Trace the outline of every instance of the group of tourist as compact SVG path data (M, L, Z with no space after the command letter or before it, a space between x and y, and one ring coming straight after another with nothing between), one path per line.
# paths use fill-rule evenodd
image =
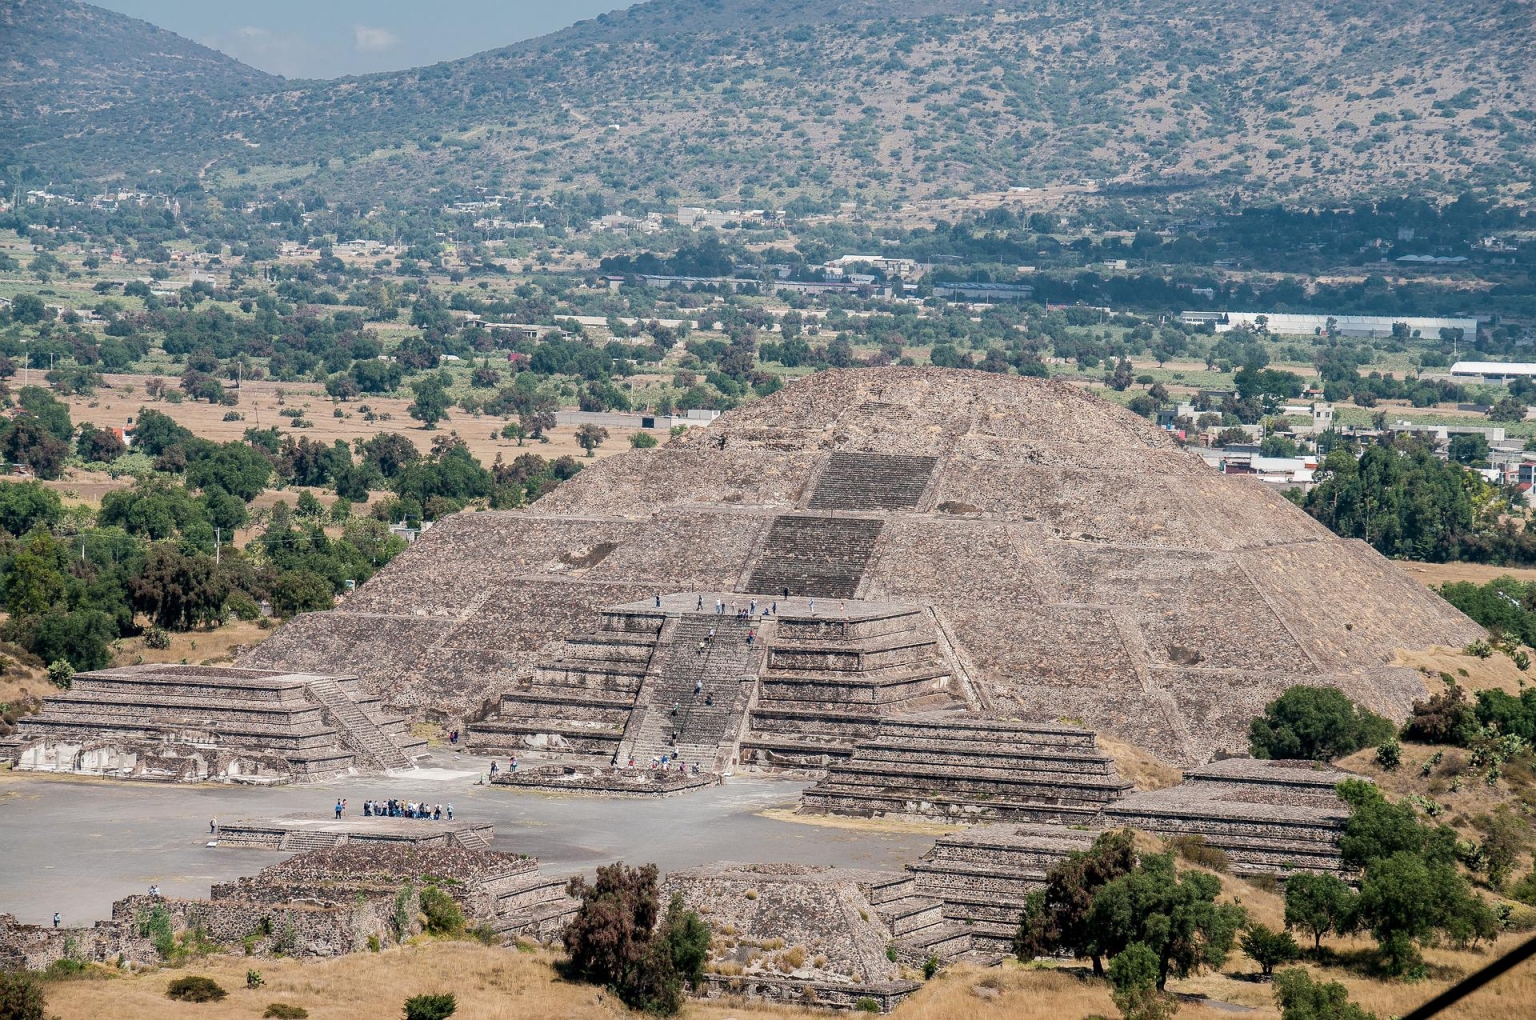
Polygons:
M714 606L716 615L730 615L739 620L750 620L756 618L760 615L765 618L777 614L777 600L766 606L758 613L758 600L751 599L746 607L739 606L733 602L728 603L722 600L717 599ZM696 611L702 612L704 608L702 596L698 597Z
M387 800L364 800L363 813L365 817L396 817L429 820L453 820L454 810L451 802L446 805L391 799Z
M508 771L514 773L518 770L518 761L514 754L509 757ZM490 774L492 778L498 775L500 771L497 761L492 761L490 768Z
M675 770L682 774L689 775L699 775L699 769L697 763L690 764L668 754L664 754L660 756L652 756L650 763L649 770L665 772ZM632 756L628 761L628 768L636 768L636 761Z

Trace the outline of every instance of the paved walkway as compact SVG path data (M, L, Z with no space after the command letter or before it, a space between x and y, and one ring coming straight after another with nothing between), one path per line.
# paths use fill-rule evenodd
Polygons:
M30 923L46 923L57 910L71 926L107 917L113 900L158 885L167 896L207 896L210 884L255 872L281 858L266 850L206 849L209 818L262 818L327 812L339 796L349 799L349 817L359 811L364 798L454 802L456 819L495 825L495 850L534 854L547 874L570 874L620 859L633 863L655 862L665 871L720 861L779 861L881 869L897 868L932 846L932 836L815 826L759 817L763 809L795 806L804 783L747 777L683 796L660 799L616 799L559 795L480 785L490 761L439 753L429 767L468 774L450 781L438 774L352 778L324 784L263 788L164 785L0 772L0 909Z

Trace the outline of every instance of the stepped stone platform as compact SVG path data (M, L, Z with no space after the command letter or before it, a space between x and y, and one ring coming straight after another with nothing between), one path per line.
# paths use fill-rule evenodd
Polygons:
M1187 772L1183 784L1158 791L1133 793L1105 805L1099 816L1075 827L1057 824L982 824L940 838L920 860L907 866L920 894L942 901L944 918L967 926L977 950L1004 952L1010 947L1028 893L1044 885L1048 868L1071 853L1087 850L1102 830L1130 827L1169 839L1193 836L1226 853L1233 874L1286 876L1297 871L1334 873L1346 878L1337 846L1349 812L1333 791L1337 783L1353 774L1314 762L1229 759Z
M973 950L1009 953L1028 894L1044 885L1047 869L1071 853L1088 850L1101 829L1047 824L982 824L937 839L935 846L907 868L918 894L941 902L944 919L963 926L971 934Z
M945 922L939 901L918 895L912 876L894 873L785 864L737 864L729 862L670 873L664 883L664 895L677 892L710 923L714 935L708 964L709 995L740 994L848 1009L864 996L875 999L885 1011L921 984L911 978L931 955L946 963L971 953L970 936L963 926Z
M503 743L561 742L593 758L614 760L666 621L636 617L628 639L592 627L605 608L644 602L659 592L711 592L909 605L927 616L955 694L978 707L1002 707L1025 718L1070 718L1185 767L1246 747L1246 725L1265 703L1296 682L1333 686L1372 710L1400 720L1426 692L1417 672L1392 665L1399 649L1465 645L1484 631L1361 542L1343 541L1256 480L1215 474L1151 423L1066 383L969 371L890 367L818 372L652 450L632 450L595 464L524 510L457 514L443 520L333 611L299 615L251 652L242 664L284 671L353 676L396 709L461 724L497 710ZM827 698L762 681L740 752L754 764L822 769L874 733L874 718L892 714L878 697ZM799 669L787 656L765 673ZM636 741L666 734L656 720Z
M881 719L898 712L956 703L952 680L930 616L917 604L685 591L601 609L596 630L569 639L557 655L541 663L501 699L497 712L467 727L466 744L473 750L560 758L584 763L644 769L664 757L722 776L743 765L759 768L818 768L830 757L847 757L858 736L872 736ZM545 779L569 788L585 781L542 769L512 783L532 786Z
M352 676L331 676L223 666L137 665L76 674L69 690L46 697L41 713L23 719L13 740L15 769L27 771L52 771L160 781L218 781L267 783L326 779L348 773L412 768L414 756L425 751L426 741L409 736L404 719L385 712L379 699L363 694Z
M457 847L473 850L488 850L494 838L494 826L489 823L461 820L438 820L385 817L292 816L272 819L243 819L221 824L215 842L219 848L249 848L279 851L305 851L365 843L379 843L395 845Z
M561 791L609 796L663 797L718 785L722 780L718 774L707 772L693 774L675 770L553 763L526 767L500 773L491 780L492 785L519 788L536 788L548 791Z
M801 813L830 813L871 817L885 816L968 821L1054 821L1066 824L1092 822L1103 809L1130 791L1133 785L1118 778L1113 761L1097 748L1095 734L1077 727L1027 723L953 711L882 719L874 736L858 743L849 759L831 764L825 777L802 794Z
M1187 771L1182 784L1162 790L1133 794L1105 808L1103 818L1105 825L1133 827L1165 837L1196 836L1227 854L1234 872L1241 875L1270 873L1282 876L1293 870L1339 873L1343 870L1338 843L1350 812L1333 790L1345 778L1360 778L1351 773L1317 762L1232 758Z

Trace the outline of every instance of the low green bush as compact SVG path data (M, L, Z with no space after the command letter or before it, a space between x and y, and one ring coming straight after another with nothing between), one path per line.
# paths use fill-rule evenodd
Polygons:
M171 981L167 988L167 997L175 1000L189 1002L208 1002L221 1000L227 996L227 992L212 979L204 976L190 975Z

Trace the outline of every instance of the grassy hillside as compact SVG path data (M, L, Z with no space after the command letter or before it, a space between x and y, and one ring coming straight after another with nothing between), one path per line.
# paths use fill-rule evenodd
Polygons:
M216 180L265 179L271 164L310 164L309 177L332 193L371 196L592 187L646 196L729 198L760 205L841 189L910 197L1093 179L1122 190L1157 189L1293 198L1455 193L1466 186L1519 195L1536 168L1536 76L1528 54L1532 6L1511 0L1304 0L1248 4L1222 0L1108 2L768 2L764 0L653 0L549 36L432 67L332 82L276 85L214 61L139 75L137 107L76 102L74 111L22 112L16 156L40 166L98 175L115 169L193 172L210 162ZM87 61L65 57L44 91L99 97L128 71L109 70L100 82ZM190 74L205 80L170 131L165 111ZM92 10L58 0L11 2L0 11ZM143 47L166 37L142 25Z

